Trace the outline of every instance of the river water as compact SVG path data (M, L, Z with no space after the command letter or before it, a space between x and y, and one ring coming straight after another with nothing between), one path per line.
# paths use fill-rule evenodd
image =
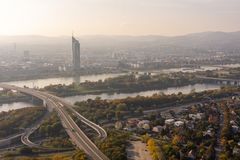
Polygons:
M36 106L30 103L20 102L13 102L15 103L4 104L0 104L0 112L4 112L3 111L7 112L7 111L19 109L24 108Z
M107 94L105 93L97 95L80 95L63 98L67 101L71 103L75 103L77 101L83 101L89 99L96 99L94 98L99 97L102 99L120 99L130 97L135 97L139 95L142 96L151 96L154 94L159 93L163 93L167 95L175 93L176 94L180 92L184 93L182 94L187 94L194 90L196 92L201 92L206 90L210 90L219 89L220 87L220 85L208 84L194 84L196 85L191 85L180 87L171 87L166 89L158 90L154 90L144 91L132 93L121 93Z
M74 82L78 83L82 82L89 81L95 82L99 80L104 80L108 78L119 77L117 76L124 75L124 73L121 73L117 74L103 74L93 75L89 75L74 77L68 77L52 78L38 79L34 80L16 81L8 82L4 82L4 83L21 87L27 86L26 87L32 88L36 87L37 88L42 88L49 85L63 84L68 85L73 83Z
M132 93L123 93L105 94L105 93L98 95L83 95L68 97L64 99L68 101L71 103L73 103L77 101L81 101L89 99L95 99L96 97L100 97L103 99L116 99L130 97L134 97L138 95L145 96L150 96L153 94L161 92L167 94L169 94L181 92L186 94L194 90L197 92L200 92L206 90L219 89L220 87L219 85L207 84L195 84L197 85L192 85L181 87L172 87L167 89L161 90L154 90ZM108 74L90 75L75 77L71 77L49 78L32 80L20 81L6 82L6 84L16 85L17 86L21 87L26 86L32 88L36 87L38 88L42 88L51 84L53 85L56 84L63 84L68 85L74 83L72 82L77 82L77 83L81 82L90 81L95 82L99 80L104 80L108 78L111 78L126 74L128 73L121 73L117 74ZM165 73L178 72L180 71L185 72L193 72L200 71L213 70L220 69L225 67L229 68L233 68L240 67L240 64L235 64L231 65L209 66L203 66L200 68L195 69L187 68L177 68L151 71L155 74L161 73ZM32 104L26 103L19 102L15 103L7 104L0 105L0 112L27 107L33 106ZM143 72L139 72L140 75Z
M143 96L150 96L156 93L159 93L170 94L182 92L184 94L190 93L192 91L199 92L207 90L212 90L221 88L220 87L220 85L208 84L194 84L196 85L191 85L180 87L171 87L166 89L160 90L152 90L139 92L131 93L121 93L107 94L105 93L97 95L81 95L68 97L64 98L67 101L73 104L74 103L77 101L83 101L89 99L96 99L94 98L99 97L102 99L118 99L130 97L134 97L138 95ZM32 104L20 102L18 102L16 103L6 104L0 105L0 112L5 111L16 109L33 106Z
M128 73L120 73L118 74L103 74L93 75L89 75L74 77L68 77L50 78L40 79L30 80L20 81L4 82L7 84L15 85L21 87L25 86L30 88L34 88L34 87L38 88L42 88L51 84L53 85L58 84L63 84L68 85L73 83L74 82L78 83L81 82L90 81L95 82L99 80L104 80L108 78L111 78L126 74ZM201 68L174 68L168 69L156 70L150 71L151 73L156 74L163 73L182 72L194 72L201 71L212 70L221 69L225 67L229 68L233 68L240 67L240 64L231 64L229 65L208 66L201 66ZM143 74L143 72L139 72L139 74Z

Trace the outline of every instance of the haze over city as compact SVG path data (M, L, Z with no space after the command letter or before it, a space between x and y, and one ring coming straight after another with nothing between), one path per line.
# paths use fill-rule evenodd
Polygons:
M239 20L240 10L240 0L123 0L119 1L107 0L51 0L47 2L46 1L24 0L0 0L0 22L1 26L0 35L38 35L53 36L70 35L73 30L76 35L163 35L167 36L182 35L188 33L211 31L220 31L231 32L239 30L240 26Z
M0 160L239 160L240 154L240 5L240 0L0 0Z

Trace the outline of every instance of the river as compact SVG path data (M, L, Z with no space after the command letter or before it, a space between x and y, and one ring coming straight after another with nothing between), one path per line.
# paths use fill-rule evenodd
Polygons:
M15 103L4 104L0 104L0 112L6 111L5 112L12 110L20 109L23 108L32 107L36 106L30 103L22 102L13 102Z
M75 103L73 102L80 101L90 99L95 99L96 97L100 97L103 99L116 99L130 97L134 97L138 95L145 96L150 96L153 94L161 92L167 94L169 94L181 92L186 94L191 92L193 90L197 91L195 92L200 92L206 90L219 89L220 87L219 85L207 84L195 84L197 85L192 85L181 87L171 87L167 89L159 90L154 90L132 93L123 93L105 94L105 93L98 95L83 95L68 97L64 99L70 102L71 103ZM120 73L118 74L106 74L92 75L88 75L76 77L68 77L52 78L38 79L34 80L18 81L6 82L6 84L16 85L17 86L21 87L26 86L30 88L35 88L33 87L42 88L51 84L53 85L56 84L63 84L68 85L74 82L78 82L77 83L81 82L90 81L94 82L100 80L104 80L108 78L111 78L126 74L128 73ZM185 72L191 72L211 70L221 69L225 67L228 68L233 68L240 67L240 64L232 64L228 65L208 66L201 66L201 68L194 69L190 68L178 68L150 71L155 74L161 73L165 73L178 72L180 71ZM20 102L16 102L18 103L13 103L0 105L0 112L27 107L33 106L32 104ZM139 72L140 75L144 72Z
M126 74L128 73L120 73L116 74L105 74L91 75L87 75L75 77L68 77L50 78L40 79L30 80L20 81L4 82L4 83L21 87L25 86L30 88L34 88L34 87L38 88L42 88L49 85L63 84L68 85L73 83L74 82L78 83L81 82L90 81L95 82L99 80L104 80L108 78L111 78ZM215 70L225 68L223 67L229 68L233 68L240 67L240 64L231 64L229 65L208 66L202 66L199 68L177 68L165 69L149 71L153 74L165 73L180 72L193 72L211 70ZM139 74L143 74L145 72L139 72Z
M107 94L105 93L97 95L81 95L68 97L64 98L67 101L73 104L74 103L77 101L83 101L89 99L96 99L94 98L99 97L102 99L119 99L129 97L134 97L138 95L143 96L150 96L156 93L159 93L170 94L182 92L184 94L190 93L193 90L195 90L195 92L199 92L207 90L212 90L221 88L220 87L220 85L208 84L194 84L196 85L191 85L180 87L171 87L166 89L160 90L152 90L139 92L131 93L121 93ZM6 111L16 109L33 106L32 104L20 102L15 103L7 104L0 105L0 112L2 111Z
M187 94L194 90L195 92L199 92L207 90L212 90L221 88L220 87L220 85L208 84L194 84L196 85L191 85L180 87L170 87L166 89L158 90L154 90L144 91L132 93L121 93L107 94L105 93L97 95L80 95L63 98L67 101L71 103L75 103L77 101L83 101L89 99L96 99L94 98L99 97L102 99L120 99L130 97L135 97L139 95L142 96L151 96L154 94L159 93L163 93L167 95L175 93L176 94L180 92L184 93L182 94Z
M27 87L32 88L36 87L37 88L43 88L46 86L50 85L63 84L68 85L73 83L74 82L79 83L87 81L95 82L100 80L104 80L108 78L112 78L117 77L121 75L123 75L126 73L120 73L118 74L105 74L91 75L87 75L75 77L69 77L51 78L40 79L30 80L21 81L3 82L3 83L17 86L22 87L26 86Z

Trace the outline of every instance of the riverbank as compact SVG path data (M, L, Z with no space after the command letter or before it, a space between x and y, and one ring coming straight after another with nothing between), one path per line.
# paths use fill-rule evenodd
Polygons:
M0 82L3 83L21 84L22 88L25 84L27 87L34 88L32 87L42 88L48 85L53 84L57 84L56 81L60 84L69 84L68 80L72 78L72 83L74 82L79 83L79 79L82 79L89 80L83 77L87 76L104 75L119 74L123 74L132 73L132 72L141 74L148 73L157 74L166 73L187 72L192 73L204 71L210 71L222 69L227 68L235 68L240 67L240 63L235 63L237 64L214 65L206 65L202 66L199 68L186 68L182 67L178 68L163 68L155 70L125 70L121 69L98 71L99 72L94 71L84 72L78 73L78 74L70 72L53 72L55 73L44 72L44 74L24 75L26 74L18 75L14 74L10 76L6 76L3 72L0 78Z
M73 104L78 101L85 101L89 99L95 100L98 96L101 99L113 100L114 99L123 99L129 97L133 97L142 96L146 97L151 96L155 94L159 94L159 93L167 95L174 94L182 93L183 94L188 94L192 92L192 91L199 92L205 91L208 90L213 90L220 89L220 87L219 85L215 85L209 84L210 85L204 84L198 84L194 85L189 85L181 87L171 87L166 89L160 90L151 90L139 92L129 93L117 93L109 94L111 93L93 94L78 95L74 96L64 97L64 100L68 101L69 103ZM6 102L5 104L0 105L0 112L3 111L7 111L22 108L26 108L32 106L32 103L31 105L30 100L26 99L26 101L20 102L14 100L15 102L10 103Z
M32 81L42 79L62 78L68 78L72 77L72 78L84 76L98 75L105 74L114 74L127 73L127 71L121 70L108 70L110 71L93 72L87 72L75 73L71 72L55 73L40 74L28 75L17 75L5 76L7 77L1 76L0 79L0 83L5 83L21 81Z
M9 103L20 102L27 102L31 100L31 98L27 96L23 95L19 96L7 96L9 97L0 96L0 105L3 104Z
M153 88L134 89L129 88L123 89L111 89L93 90L81 90L74 92L61 92L59 93L50 91L50 93L63 98L78 96L89 96L94 95L92 96L97 96L102 97L99 95L120 95L122 94L131 95L131 94L136 96L139 94L137 93L149 92L153 92L153 94L159 92L163 92L169 90L173 90L173 88L176 88L176 90L175 94L177 94L182 91L177 88L183 88L188 87L192 88L193 93L197 89L193 87L196 86L204 86L204 85L208 86L213 86L213 87L209 89L216 89L220 88L220 85L216 85L204 83L190 83L189 85L171 86L161 87L153 89ZM150 96L149 94L146 96ZM179 91L179 92L176 91L180 90ZM47 89L46 91L48 91Z
M156 90L165 89L171 87L179 87L188 85L192 85L203 82L203 81L195 77L195 75L190 73L177 73L173 74L169 74L151 75L138 75L132 74L128 75L124 75L112 78L105 79L104 81L101 80L94 82L87 81L79 84L75 83L68 85L52 85L46 86L43 90L50 92L58 96L64 97L78 95L95 94L108 93L112 94L113 93L130 93L151 90Z
M4 82L5 84L14 85L19 87L23 87L36 88L43 88L50 85L56 85L60 84L65 85L69 85L73 83L82 83L86 81L88 81L95 82L100 80L103 81L108 78L111 78L116 77L121 75L125 75L125 73L108 73L110 74L105 74L87 75L83 75L71 77L64 77L54 78L38 79L32 80L20 81Z
M129 97L122 99L105 100L99 99L76 102L75 105L76 110L80 113L85 117L92 121L97 122L100 124L104 124L113 123L118 120L125 119L130 117L143 116L143 111L160 109L167 108L171 109L171 107L175 107L192 103L201 103L206 101L210 101L216 99L235 96L240 93L240 88L230 88L222 88L218 90L204 91L198 93L194 92L187 94L170 94L172 95L156 94L151 96L143 97L145 96Z

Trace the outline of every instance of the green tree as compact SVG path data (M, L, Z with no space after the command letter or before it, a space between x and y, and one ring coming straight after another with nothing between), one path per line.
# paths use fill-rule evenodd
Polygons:
M119 111L126 111L127 109L127 105L125 103L121 103L119 104L118 104L116 108L118 112Z
M28 155L33 153L32 149L28 147L24 147L19 149L19 153L24 155Z

